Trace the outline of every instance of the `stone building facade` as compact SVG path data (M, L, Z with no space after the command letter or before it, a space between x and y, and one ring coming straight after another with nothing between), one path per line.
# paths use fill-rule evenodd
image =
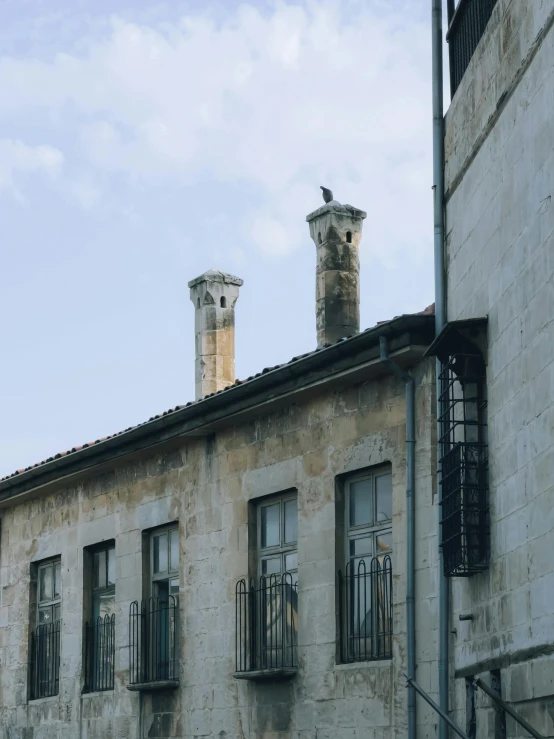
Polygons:
M540 0L502 0L484 4L494 9L466 69L454 71L453 83L456 88L445 120L446 206L447 320L467 329L473 319L488 319L477 342L486 363L489 477L489 567L468 578L454 577L451 582L451 706L459 726L464 727L472 698L467 692L465 678L478 677L491 686L543 736L554 736L554 208L554 116L554 4ZM506 721L481 690L475 697L476 736L529 736L509 716ZM452 20L449 41L451 48L472 36L461 12Z
M240 280L213 270L190 283L197 318L197 400L126 431L57 456L0 481L1 531L0 558L0 734L3 739L129 739L197 737L319 739L329 737L387 739L406 734L406 504L406 426L405 383L383 361L383 348L399 368L410 371L415 382L416 439L415 457L417 509L416 586L420 596L417 650L419 680L431 690L436 670L436 554L434 360L422 357L435 335L432 311L400 317L359 333L357 259L350 258L360 239L363 212L332 202L314 213L318 266L318 297L326 305L318 322L319 339L347 324L350 336L241 382L229 383L234 311ZM436 716L423 709L419 712L420 736L434 736ZM211 361L220 350L226 361Z

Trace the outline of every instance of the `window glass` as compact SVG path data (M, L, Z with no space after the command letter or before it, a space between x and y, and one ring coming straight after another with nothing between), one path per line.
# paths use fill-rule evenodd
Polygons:
M54 598L60 597L61 593L61 562L54 563Z
M175 530L170 531L170 570L174 571L179 569L179 542L178 529L173 529Z
M281 557L275 557L273 558L269 558L262 560L262 574L266 575L277 574L281 572Z
M373 541L372 537L358 537L350 541L350 556L363 555L371 555L373 552Z
M285 555L285 570L287 571L296 570L298 566L297 556L296 552Z
M106 550L102 550L94 553L94 575L93 582L95 588L106 588Z
M113 547L107 550L108 565L107 570L107 585L115 585L115 548Z
M53 594L53 569L52 565L41 566L39 570L39 601L47 601L52 600Z
M350 526L357 526L372 523L371 487L372 481L369 477L368 479L356 481L350 484Z
M297 499L285 501L284 506L285 511L284 516L285 543L297 542Z
M167 533L165 533L154 537L154 572L155 574L169 571L168 570L168 550Z
M378 523L384 522L392 520L392 474L387 474L376 477L376 489L377 511L377 515L376 519Z
M274 505L261 507L261 546L264 548L280 545L280 503Z
M392 549L392 532L379 532L376 536L376 547L378 555L384 555L390 553Z

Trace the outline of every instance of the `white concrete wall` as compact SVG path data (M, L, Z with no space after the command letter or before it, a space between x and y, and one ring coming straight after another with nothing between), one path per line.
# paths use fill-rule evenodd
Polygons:
M554 4L549 0L499 0L486 32L459 88L446 117L446 145L448 320L488 316L488 394L491 524L491 566L487 573L453 582L452 614L454 670L485 674L494 663L502 667L503 691L544 735L554 736L554 630L554 201ZM463 726L465 698L461 679L454 692L457 717ZM491 715L485 700L479 720L481 728ZM475 614L475 621L457 622L460 612ZM509 736L520 736L511 720L507 721Z

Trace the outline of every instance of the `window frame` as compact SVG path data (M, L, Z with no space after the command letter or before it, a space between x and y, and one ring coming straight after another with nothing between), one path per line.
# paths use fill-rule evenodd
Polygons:
M168 593L177 599L180 588L180 559L179 522L173 522L171 523L152 529L148 532L149 546L149 558L148 589L150 597L156 600L155 590L156 584L160 582L168 582L168 588L171 588L171 581L177 579L177 593ZM157 573L154 572L154 539L165 534L167 535L167 557L168 569ZM176 570L171 568L172 563L171 552L171 532L177 531L177 555L178 561Z
M259 500L256 505L256 529L257 533L256 544L256 572L258 578L269 577L273 574L281 575L287 572L293 574L293 581L297 583L298 575L298 496L296 490L291 490ZM262 548L262 509L271 507L279 504L279 526L280 544ZM296 540L289 542L285 542L285 504L292 501L296 502ZM269 560L280 556L281 564L279 573L263 573L263 562ZM291 554L296 554L296 568L285 569L286 557Z
M52 623L61 622L62 614L62 596L61 555L36 563L37 571L37 586L36 617L36 626L42 626L48 623ZM47 568L52 568L52 598L41 600L41 572ZM41 623L40 616L41 609L52 608L52 620ZM59 565L59 592L57 595L55 590L56 584L56 570ZM54 614L57 606L59 609L59 617L55 619Z
M388 465L381 465L378 467L349 475L344 482L344 498L345 502L344 523L344 549L345 565L353 559L370 558L381 556L392 556L393 551L392 540L392 527L393 523L392 512L393 491L392 476L392 468ZM351 525L351 502L350 489L353 484L367 479L371 479L371 503L373 522L355 525ZM391 518L380 523L377 519L377 489L376 482L379 477L391 476ZM354 555L350 554L350 544L354 539L371 538L373 551L367 554ZM379 554L376 543L379 533L391 535L391 543L390 550Z
M94 608L95 596L113 594L115 604L116 577L115 566L115 540L110 540L94 546L90 548L90 565L91 569L90 578L90 614L91 620L96 618L94 614ZM105 572L106 576L106 586L95 586L95 578L96 574L95 563L95 556L101 552L106 552ZM113 564L114 568L113 577L113 583L109 584L109 561L108 552L113 551L114 560Z

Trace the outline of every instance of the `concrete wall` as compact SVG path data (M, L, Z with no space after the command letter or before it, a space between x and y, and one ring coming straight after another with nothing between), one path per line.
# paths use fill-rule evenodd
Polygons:
M491 563L489 571L465 581L453 580L452 614L454 671L487 675L490 669L501 668L502 691L544 736L554 736L554 504L554 202L554 29L554 4L548 0L500 0L446 117L446 145L448 320L488 315L488 410L490 457ZM457 680L454 699L458 721L464 726L465 690L461 679ZM480 698L477 733L494 721L488 701ZM459 612L474 613L474 621L458 622ZM522 736L509 718L508 736Z
M173 450L147 456L3 511L0 562L0 736L4 739L142 739L146 737L307 738L381 739L406 736L405 653L405 450L404 385L385 375L381 380L327 392L306 403L293 404L210 437L190 440ZM393 466L394 640L392 661L336 666L335 482L337 476L388 461ZM263 684L234 680L234 595L236 580L248 574L248 501L296 486L299 505L299 673L291 682ZM130 602L141 596L142 530L178 519L180 534L180 688L172 693L140 694L128 692L128 611ZM434 457L434 363L428 362L417 369L417 441L418 675L423 687L436 695L436 570L429 566L437 549L433 483ZM116 588L117 624L116 686L113 692L82 696L83 547L111 538L116 540L117 576ZM27 678L30 562L61 554L63 577L61 685L59 696L33 701L27 699ZM421 738L435 735L436 717L420 707Z

